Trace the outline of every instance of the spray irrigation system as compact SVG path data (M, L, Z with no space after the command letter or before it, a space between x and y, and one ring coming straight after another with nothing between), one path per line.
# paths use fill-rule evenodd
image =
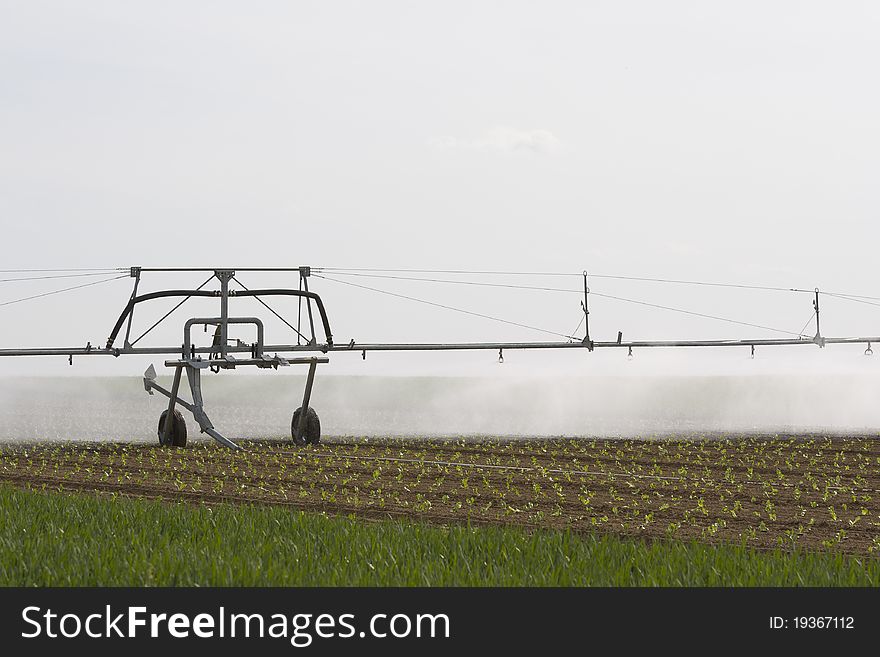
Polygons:
M591 275L596 278L805 293L812 297L813 312L800 333L591 291L588 274L410 269L360 269L301 267L285 268L150 268L3 270L16 277L0 279L0 283L9 282L104 276L97 280L0 303L3 306L67 292L123 278L133 278L133 291L103 346L0 349L0 356L64 356L72 365L74 356L170 355L176 358L164 361L174 372L170 391L157 383L153 365L144 372L144 389L151 395L156 391L168 398L168 406L159 417L158 436L162 446L186 446L186 425L177 405L191 412L202 431L229 448L242 448L218 432L205 412L200 373L206 369L215 373L248 365L263 369L297 365L309 365L301 406L294 411L291 423L292 440L298 445L318 443L321 426L316 412L309 405L317 365L329 363L329 352L360 353L364 359L369 351L497 350L502 363L504 350L547 349L626 349L631 356L633 348L678 347L749 347L753 357L756 347L801 345L866 344L865 354L872 355L871 343L880 342L880 337L823 337L820 322L820 294L871 305L880 305L875 297L803 289L625 276ZM321 297L309 289L309 278L324 280L553 335L557 340L525 342L378 343L334 343L330 322ZM352 282L351 277L440 283L582 294L579 323L570 335ZM620 331L615 341L597 341L590 338L590 295L786 334L793 337L762 339L624 341ZM138 346L141 340L192 297L218 298L220 307L218 316L191 317L184 324L181 344L172 346ZM230 315L230 300L252 297L295 333L296 343L272 344L265 341L264 323L259 317ZM169 289L137 294L144 274L159 272L210 273L209 277L195 289ZM582 276L583 289L497 283L460 279L461 275ZM132 339L132 326L135 310L142 304L167 297L181 300L136 338ZM247 288L236 276L249 271L298 276L298 288ZM285 297L297 299L297 322L288 321L263 299L270 297ZM257 331L253 342L229 339L229 325L250 325ZM212 344L198 347L192 337L192 326L214 327ZM180 398L180 384L184 371L191 391L192 402ZM802 333L815 320L815 334ZM215 280L220 289L204 289ZM441 279L437 275L454 276Z

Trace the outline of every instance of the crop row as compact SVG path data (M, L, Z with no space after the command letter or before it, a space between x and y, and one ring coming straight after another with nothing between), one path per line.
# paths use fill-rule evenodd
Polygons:
M110 444L97 445L45 444L0 449L0 480L36 488L88 490L207 502L233 501L259 503L375 517L415 516L443 523L469 522L573 529L577 531L741 543L761 547L802 547L880 554L880 451L874 439L782 438L714 440L386 441L348 440L301 449L286 443L259 442L240 454L200 442L182 451L142 445Z

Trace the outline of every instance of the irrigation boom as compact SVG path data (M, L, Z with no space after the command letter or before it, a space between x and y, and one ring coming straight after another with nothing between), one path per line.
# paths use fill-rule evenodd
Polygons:
M728 347L750 347L754 356L754 347L803 345L866 344L866 354L872 353L871 343L880 343L880 336L848 337L826 337L821 335L820 324L819 289L814 290L815 333L811 338L800 334L792 338L710 340L652 340L624 341L620 332L615 341L596 341L591 339L589 329L589 289L587 272L583 273L582 320L585 337L565 336L563 340L523 342L362 343L352 340L343 344L334 343L329 319L321 297L309 289L310 267L280 268L155 268L131 267L115 278L130 276L134 280L131 295L103 345L88 344L84 347L24 348L1 348L0 356L65 356L72 365L74 357L91 356L156 355L176 356L164 363L175 371L170 391L157 384L154 366L150 366L144 374L144 387L149 394L159 393L169 398L168 408L160 415L158 433L161 445L182 446L186 445L186 424L176 406L181 406L192 413L201 430L222 444L235 449L242 449L217 431L205 413L201 387L201 372L205 369L215 372L249 366L265 369L309 364L302 404L293 414L291 432L295 444L317 443L320 437L320 424L316 413L309 405L317 365L330 362L327 353L358 352L365 358L368 351L402 351L498 350L501 361L505 350L580 349L627 349L631 355L633 348ZM137 346L138 342L188 300L199 297L218 299L220 308L217 316L190 318L185 322L181 344L172 346ZM296 333L297 343L266 343L261 318L229 315L229 302L238 298L254 298ZM162 290L138 295L142 274L152 272L206 272L211 275L199 288ZM168 297L182 300L136 339L130 339L134 312L140 304ZM240 272L297 273L299 280L298 288L249 289L235 277ZM296 327L270 307L263 298L286 297L298 299ZM249 325L257 329L254 342L229 341L229 325ZM192 337L192 326L215 327L211 345L196 345ZM187 377L192 396L192 403L179 398L179 389L183 372ZM388 294L481 317L496 318L396 294ZM203 289L213 281L219 282L219 290ZM382 290L346 283L378 292ZM316 315L321 331L316 333Z

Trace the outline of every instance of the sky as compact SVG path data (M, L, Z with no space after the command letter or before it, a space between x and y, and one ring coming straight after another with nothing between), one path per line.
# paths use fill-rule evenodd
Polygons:
M153 266L292 266L574 272L822 289L880 297L876 268L880 154L880 88L875 81L880 52L880 6L870 2L389 2L59 2L0 0L0 205L3 269ZM863 347L797 347L748 354L745 350L622 354L571 352L506 354L503 367L491 353L334 356L328 372L370 374L718 374L877 371L878 360L862 358ZM324 297L337 341L544 340L545 334L314 278L311 287ZM101 344L131 292L129 278L0 308L2 347ZM797 332L813 312L808 294L687 286L595 278L590 290ZM580 295L348 277L349 281L568 334L580 318ZM597 339L735 338L778 337L782 334L594 296L590 328ZM825 335L880 334L880 309L874 305L827 297L821 312ZM63 359L3 360L2 374L137 374L146 364L124 359L68 365ZM81 279L0 283L0 303L66 286ZM184 319L213 310L194 303L153 333L157 344L179 344ZM578 289L579 277L471 277L476 280ZM141 289L196 286L204 277L154 276ZM157 303L137 315L144 329L170 306ZM266 318L269 341L288 342L284 325ZM296 280L253 276L246 285L296 285ZM260 311L241 302L241 315Z

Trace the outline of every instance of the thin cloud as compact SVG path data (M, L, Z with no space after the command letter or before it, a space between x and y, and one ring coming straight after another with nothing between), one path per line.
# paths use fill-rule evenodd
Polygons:
M485 133L482 137L475 139L465 139L449 136L443 136L434 138L429 141L430 146L438 150L455 150L509 152L524 151L536 153L551 153L559 151L561 147L561 142L551 131L543 129L523 130L504 126L496 126Z

